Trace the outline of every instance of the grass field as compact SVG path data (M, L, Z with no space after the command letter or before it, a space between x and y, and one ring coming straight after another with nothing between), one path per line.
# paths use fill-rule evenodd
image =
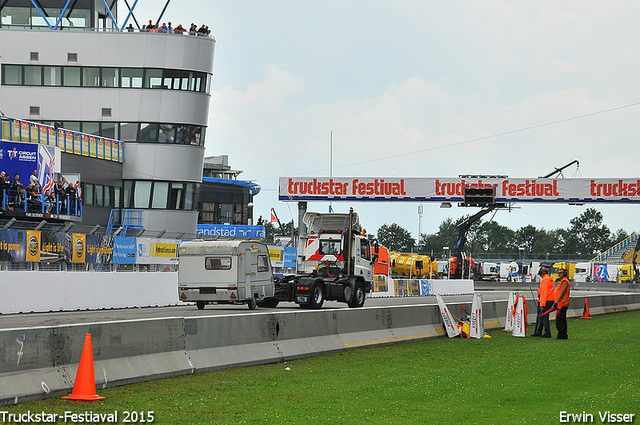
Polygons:
M491 332L492 339L470 340L442 338L383 347L365 349L269 365L225 370L133 385L99 390L106 400L92 403L76 403L55 398L0 408L9 413L39 412L62 414L66 412L118 413L118 423L122 423L128 412L137 412L137 423L152 410L156 424L499 424L561 424L560 411L578 415L593 414L592 423L603 423L598 413L634 414L633 423L640 424L640 311L595 316L592 320L569 320L569 340L562 341L529 337L516 338L500 330Z

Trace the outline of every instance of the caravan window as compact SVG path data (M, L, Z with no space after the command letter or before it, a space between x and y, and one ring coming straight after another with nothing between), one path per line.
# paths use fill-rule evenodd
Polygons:
M232 263L231 257L205 257L205 270L230 270Z
M257 258L257 271L260 272L268 271L269 269L269 259L267 255L258 255Z

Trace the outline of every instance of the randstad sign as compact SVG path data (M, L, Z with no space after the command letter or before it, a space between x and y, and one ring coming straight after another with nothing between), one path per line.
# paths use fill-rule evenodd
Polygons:
M547 202L576 203L591 202L620 203L640 203L640 179L543 179L479 178L385 178L377 177L355 178L297 177L280 177L279 182L279 201L406 201L463 202L464 187L495 187L496 202Z

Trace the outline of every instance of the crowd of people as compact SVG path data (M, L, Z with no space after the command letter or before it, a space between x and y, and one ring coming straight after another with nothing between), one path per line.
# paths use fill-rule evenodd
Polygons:
M76 214L76 204L82 202L82 192L79 180L74 183L68 183L64 177L53 186L53 190L48 189L43 191L40 183L37 177L37 170L34 170L29 179L29 184L25 187L20 181L20 174L15 174L13 179L9 181L10 176L5 171L0 172L0 201L3 201L0 208L6 208L16 210L41 211L45 213L63 213Z
M142 26L140 30L141 32L162 33L177 33L175 34L186 33L193 35L208 36L212 33L209 27L203 24L198 28L195 23L191 23L189 30L186 29L180 24L175 27L173 27L171 22L159 24L155 24L150 19L148 24ZM125 28L130 32L136 31L131 22L128 27Z

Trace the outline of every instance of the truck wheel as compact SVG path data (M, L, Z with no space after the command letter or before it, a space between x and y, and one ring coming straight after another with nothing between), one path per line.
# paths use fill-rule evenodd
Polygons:
M309 295L309 308L320 309L324 302L324 287L321 281L314 281L310 288Z
M250 310L255 310L257 306L256 299L253 297L251 297L248 301L248 306Z
M351 308L358 308L363 306L365 302L366 295L364 285L359 281L354 285L354 290L348 305Z
M205 302L203 301L198 301L197 300L196 305L199 310L203 310L205 307Z

